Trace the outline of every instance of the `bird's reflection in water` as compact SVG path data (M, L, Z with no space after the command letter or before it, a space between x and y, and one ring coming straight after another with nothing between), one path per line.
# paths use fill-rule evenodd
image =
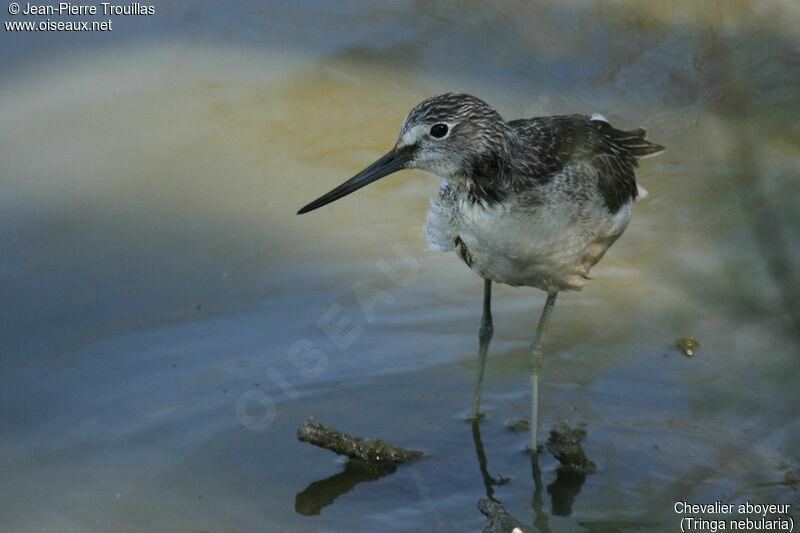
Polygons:
M473 438L478 459L479 466L486 492L486 496L493 501L497 501L494 497L494 486L500 486L510 481L510 478L501 476L496 479L489 475L486 455L484 449L480 434L479 423L478 419L471 420Z
M557 475L556 480L547 486L547 492L550 496L551 506L551 514L555 516L570 516L575 499L579 493L587 474L563 467L556 470ZM534 489L532 500L532 507L535 516L533 524L536 530L542 533L550 532L543 494L544 488L538 454L530 454L532 474ZM503 485L508 482L511 478L500 476L494 479L488 472L488 462L480 434L479 422L475 419L472 423L472 430L478 463L487 496L490 500L500 503L494 496L494 487Z
M534 525L539 532L545 533L549 533L549 526L547 516L544 510L544 504L542 495L543 491L543 487L540 470L538 453L530 453L532 474L534 485L534 491L532 499L532 507L534 511Z
M295 510L300 514L308 516L320 514L321 510L332 503L341 495L351 491L358 483L375 481L396 471L397 467L393 465L377 466L371 466L361 461L349 460L345 465L345 470L328 478L311 483L301 492L296 495L295 504Z

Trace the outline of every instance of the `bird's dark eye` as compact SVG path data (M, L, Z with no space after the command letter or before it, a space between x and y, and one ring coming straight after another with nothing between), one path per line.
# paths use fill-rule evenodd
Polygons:
M441 138L445 136L448 132L448 125L441 123L439 123L432 126L430 131L430 135L435 138Z

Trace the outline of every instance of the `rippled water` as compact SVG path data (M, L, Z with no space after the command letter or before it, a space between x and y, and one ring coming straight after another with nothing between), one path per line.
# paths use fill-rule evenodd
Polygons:
M475 502L490 495L536 531L677 530L676 501L790 503L797 523L799 465L798 314L800 120L800 11L794 2L540 2L532 3L258 3L164 2L147 21L125 20L108 35L3 34L0 89L0 318L0 522L7 531L479 531L485 522ZM310 215L295 217L297 208L349 177L391 147L405 113L422 98L450 89L471 92L494 104L507 119L542 114L601 112L620 128L644 127L668 152L642 162L638 181L648 191L625 234L596 268L586 289L559 297L546 343L541 415L544 430L562 418L588 431L584 448L599 470L581 481L557 475L555 459L542 453L537 477L524 447L528 435L511 431L506 421L528 415L527 350L544 298L538 290L497 287L494 300L495 336L491 346L479 433L463 419L471 404L482 283L453 256L427 253L419 228L440 179L418 172L402 172ZM339 461L333 454L296 441L296 425L308 415L350 432L428 451L429 457L382 476ZM701 343L692 357L683 356L674 341L691 334Z

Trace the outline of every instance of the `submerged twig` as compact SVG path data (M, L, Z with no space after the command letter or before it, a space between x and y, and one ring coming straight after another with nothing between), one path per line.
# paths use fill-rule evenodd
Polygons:
M530 533L532 530L528 528L506 511L504 507L498 502L483 498L479 500L477 504L479 510L486 516L488 520L481 533Z
M586 435L586 431L581 429L573 429L564 421L560 421L551 429L550 436L546 445L547 450L561 463L561 468L584 474L589 474L595 471L596 466L595 463L588 459L584 452L580 442Z
M382 465L402 463L424 456L424 452L416 450L409 450L375 439L365 439L361 437L355 437L335 428L321 424L312 418L308 418L300 424L297 434L298 440L310 443L330 450L353 459L357 459L373 465Z

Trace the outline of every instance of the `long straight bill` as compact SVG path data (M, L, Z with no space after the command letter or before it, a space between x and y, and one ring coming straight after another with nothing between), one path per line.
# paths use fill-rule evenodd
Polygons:
M355 176L326 194L300 209L297 214L303 214L316 209L341 198L379 179L404 168L408 158L396 154L394 149L386 154Z

